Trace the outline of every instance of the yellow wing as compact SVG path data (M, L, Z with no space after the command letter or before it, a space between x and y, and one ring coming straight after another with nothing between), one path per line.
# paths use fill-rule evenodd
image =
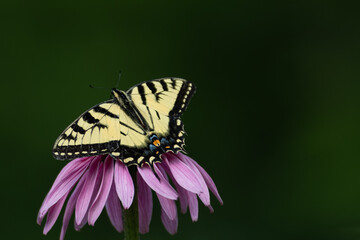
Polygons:
M55 142L53 150L53 154L56 159L71 159L80 157L104 154L111 154L116 157L120 156L121 147L128 148L142 148L146 147L147 138L144 130L133 122L119 105L113 100L111 100L95 106L84 113L67 128L65 130Z
M129 89L127 93L142 116L147 122L153 132L159 137L170 137L172 145L172 150L176 151L181 150L184 143L184 136L183 125L180 119L180 117L186 109L191 98L195 91L195 87L191 82L178 78L164 78L142 83L133 87L134 88Z

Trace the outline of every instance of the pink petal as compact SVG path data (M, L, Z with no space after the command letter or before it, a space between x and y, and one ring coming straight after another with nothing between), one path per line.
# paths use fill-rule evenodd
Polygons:
M49 209L46 223L44 227L43 234L45 235L48 233L55 223L60 213L64 203L67 197L69 192L68 192L55 204Z
M194 222L198 220L198 202L196 194L189 192L188 193L189 209L189 210L191 217L192 221Z
M73 175L73 172L75 172L85 165L87 166L90 164L94 157L86 157L82 158L78 158L68 162L65 166L60 172L54 182L49 192L49 193L54 190L61 180L62 181L64 177L65 178L70 175Z
M175 201L173 200L168 199L158 194L157 194L159 201L163 211L167 214L168 218L172 220L176 218L174 217L177 217L177 211Z
M138 167L138 171L140 174L143 180L156 192L165 197L169 199L176 200L178 196L176 192L165 178L160 176L160 181L158 180L148 165L144 165L143 167Z
M60 181L65 177L69 175L72 175L73 172L79 170L82 166L86 165L88 166L94 158L95 157L85 157L83 158L78 158L73 160L69 162L65 166L60 172L55 180L53 185L49 192L53 190Z
M139 172L137 174L138 197L139 222L139 233L144 234L148 232L151 219L153 206L152 193L150 188L149 187L142 178Z
M103 176L103 171L104 165L103 161L100 161L100 163L98 169L94 187L90 202L90 204L91 206L99 191ZM75 221L74 222L74 227L76 231L80 231L85 225L87 223L88 219L89 208L88 208L84 216L84 217L79 224Z
M76 231L79 231L86 225L88 217L88 210L85 214L84 218L82 219L80 223L76 223L78 222L74 221L74 227Z
M115 183L116 191L122 203L124 208L127 209L131 206L134 196L134 186L132 178L125 164L124 164L120 161L116 160L115 162L115 166L114 179Z
M161 206L163 210L168 216L172 221L177 215L176 216L177 212L176 205L174 200L171 200L164 197L157 193L158 198ZM165 170L159 165L155 164L154 167L157 174L158 172L159 177L162 178L166 179L168 182L168 179Z
M201 184L199 182L197 178L195 173L183 162L175 155L167 154L162 154L163 158L165 162L169 167L171 172L175 179L179 184L181 186L187 190L192 192L195 193L200 194L202 190Z
M110 220L112 224L118 232L122 232L123 230L122 210L120 201L116 192L115 186L114 182L111 187L108 198L106 202L106 210L108 214Z
M64 240L67 228L72 214L75 207L76 201L84 184L85 178L81 178L79 182L69 199L66 206L64 214L62 227L61 229L60 240Z
M166 213L162 210L161 217L162 222L168 232L172 235L173 235L177 232L178 224L178 219L177 215L173 220L170 219Z
M223 205L223 201L220 196L217 189L215 184L211 177L209 175L197 162L192 159L188 157L189 160L193 162L198 169L202 175L207 185L211 191L216 197L221 204L222 205ZM184 154L183 156L185 156Z
M103 177L101 185L98 193L94 201L89 210L88 221L89 225L94 225L101 212L105 205L113 180L114 161L112 157L108 156L105 160L103 171Z
M210 211L211 214L212 212L213 214L214 210L210 204L208 207Z
M91 198L92 197L95 184L99 167L100 163L96 158L90 165L89 167L87 176L82 189L76 203L75 212L75 222L79 225L81 225L82 220L84 219L85 215L88 210Z
M175 180L169 168L166 164L159 164L159 169L162 171L163 175L166 175L166 173L168 174L176 188L177 192L178 192L180 204L181 210L182 213L186 213L188 204L187 194L187 190L186 190L179 185Z
M37 222L40 224L42 220L49 208L55 204L61 198L68 192L69 192L74 185L84 173L93 158L87 158L82 158L76 159L68 163L62 170L57 177L52 187L49 192L45 198L43 203L39 211L38 216Z
M181 187L181 186L174 182L174 183L179 194L179 198L180 204L181 213L185 214L187 210L188 205L187 192L186 190Z
M210 197L208 188L206 183L200 172L196 166L193 162L189 160L190 158L185 155L180 153L178 155L183 162L184 162L192 169L201 185L201 187L202 189L200 194L199 195L200 200L207 206L210 206Z
M156 173L158 173L159 177L164 178L169 182L168 176L167 176L166 172L163 167L164 165L157 163L158 164L154 164L154 168Z

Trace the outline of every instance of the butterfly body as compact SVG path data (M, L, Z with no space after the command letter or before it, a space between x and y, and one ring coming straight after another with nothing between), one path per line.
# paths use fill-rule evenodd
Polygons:
M67 128L65 130L56 141L53 150L53 154L56 159L72 159L80 157L108 154L128 165L143 165L145 162L151 165L155 162L160 162L162 154L169 151L175 152L184 151L184 132L182 123L180 117L185 110L191 98L195 91L195 86L191 83L183 79L177 78L164 78L138 84L130 89L126 92L116 89L112 90L113 99L106 101L95 106L84 113Z

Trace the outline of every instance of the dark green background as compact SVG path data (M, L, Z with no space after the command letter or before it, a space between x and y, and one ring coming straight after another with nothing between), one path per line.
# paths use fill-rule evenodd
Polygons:
M189 214L180 216L178 235L170 236L161 224L158 204L156 200L150 232L141 239L243 239L247 240L290 239L360 239L360 153L359 146L360 60L359 7L344 1L125 1L104 1L100 4L86 1L18 1L2 1L0 9L1 39L1 140L2 161L1 173L1 239L59 239L61 217L46 238L35 221L41 203L56 176L65 163L52 159L51 152L52 144L64 128L86 109L109 97L109 90L90 89L88 85L112 87L116 84L118 71L123 72L119 88L124 90L142 81L169 76L183 77L195 83L198 90L183 118L187 132L187 149L190 155L208 171L215 181L225 203L221 207L213 197L214 215L201 205L198 223L192 223ZM70 223L67 239L122 239L124 234L118 234L110 224L106 215L102 214L94 228L87 226L78 234Z

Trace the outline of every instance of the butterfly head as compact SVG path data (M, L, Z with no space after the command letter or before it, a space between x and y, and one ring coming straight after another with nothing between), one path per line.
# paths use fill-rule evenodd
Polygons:
M115 88L112 89L112 94L117 101L122 105L126 104L130 101L128 95L123 91L119 90Z

